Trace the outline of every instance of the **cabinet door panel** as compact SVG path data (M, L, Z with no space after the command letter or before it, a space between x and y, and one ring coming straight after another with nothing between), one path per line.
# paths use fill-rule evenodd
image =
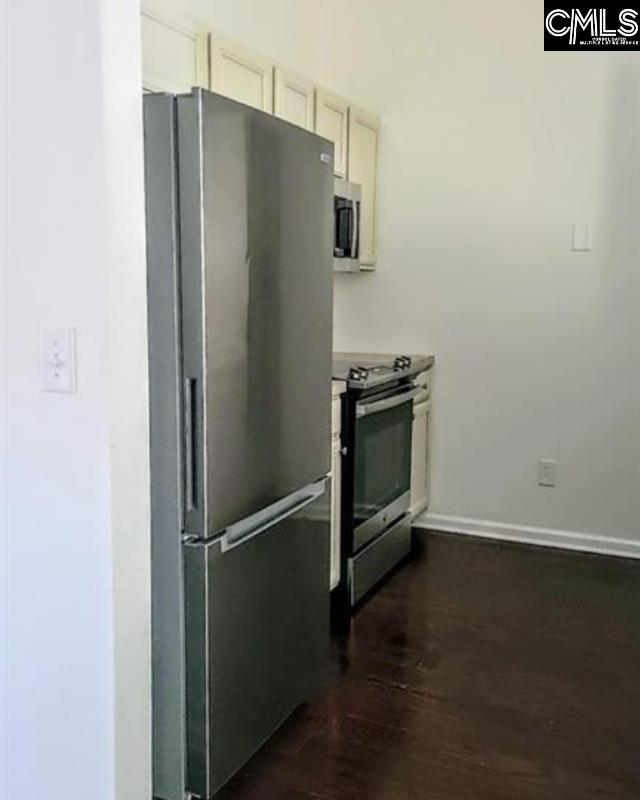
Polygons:
M316 94L316 133L334 142L335 150L334 172L337 177L346 178L347 174L348 132L348 104L346 100L323 89L317 89Z
M341 462L342 458L340 438L334 440L332 447L331 498L331 526L330 569L330 587L332 591L340 583L341 535L341 473L342 469Z
M274 73L274 114L278 117L310 131L314 131L315 113L315 87L313 83L298 75L277 66Z
M208 87L207 52L206 35L196 29L190 29L143 9L141 20L143 67L143 87L145 91L155 92L162 91L175 93L188 91L195 86Z
M414 409L412 448L411 483L411 511L414 515L419 513L427 507L429 502L429 422L430 414L428 401L416 405Z
M374 115L352 106L349 111L349 145L348 176L350 181L360 184L362 188L360 261L362 266L373 268L376 262L377 182L377 174L379 139L379 119Z
M269 113L273 113L273 63L241 46L223 39L217 34L210 34L210 86L211 90L245 104Z
M339 439L341 434L341 397L335 397L332 401L332 440Z

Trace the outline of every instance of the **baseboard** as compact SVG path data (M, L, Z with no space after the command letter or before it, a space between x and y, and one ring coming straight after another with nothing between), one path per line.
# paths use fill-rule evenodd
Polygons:
M622 557L640 559L640 541L636 541L617 537L608 537L591 534L545 528L502 523L493 521L424 512L414 520L414 527L423 529L446 532L491 539L510 541L542 546Z

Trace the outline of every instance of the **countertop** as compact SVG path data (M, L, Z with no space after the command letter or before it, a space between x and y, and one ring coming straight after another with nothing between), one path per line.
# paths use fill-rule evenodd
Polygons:
M332 398L336 398L339 397L346 392L347 388L346 382L339 380L332 380Z

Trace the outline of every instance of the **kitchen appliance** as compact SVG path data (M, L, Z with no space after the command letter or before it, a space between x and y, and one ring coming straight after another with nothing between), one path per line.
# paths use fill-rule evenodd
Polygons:
M342 526L343 546L342 597L350 607L356 605L381 578L409 553L411 541L410 503L413 418L413 403L423 390L415 381L415 377L431 368L435 359L425 356L381 356L361 354L335 354L333 364L333 379L346 380L348 389L343 404L343 442L345 446L342 487Z
M153 755L154 796L163 800L210 799L297 706L311 697L327 678L329 637L329 507L332 293L332 144L270 115L196 88L189 95L146 95L144 101L148 260L152 491Z
M334 271L343 272L358 272L360 268L360 231L361 209L361 187L357 184L335 178L334 202Z

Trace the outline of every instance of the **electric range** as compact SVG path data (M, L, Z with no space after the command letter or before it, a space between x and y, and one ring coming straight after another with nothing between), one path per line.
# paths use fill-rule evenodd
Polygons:
M336 353L333 359L333 378L347 382L347 392L343 395L342 412L343 450L341 531L342 545L341 584L338 594L344 606L351 608L357 605L386 574L409 554L411 546L410 498L413 415L413 401L424 391L415 381L416 376L430 369L435 362L432 356L401 356L376 354Z

